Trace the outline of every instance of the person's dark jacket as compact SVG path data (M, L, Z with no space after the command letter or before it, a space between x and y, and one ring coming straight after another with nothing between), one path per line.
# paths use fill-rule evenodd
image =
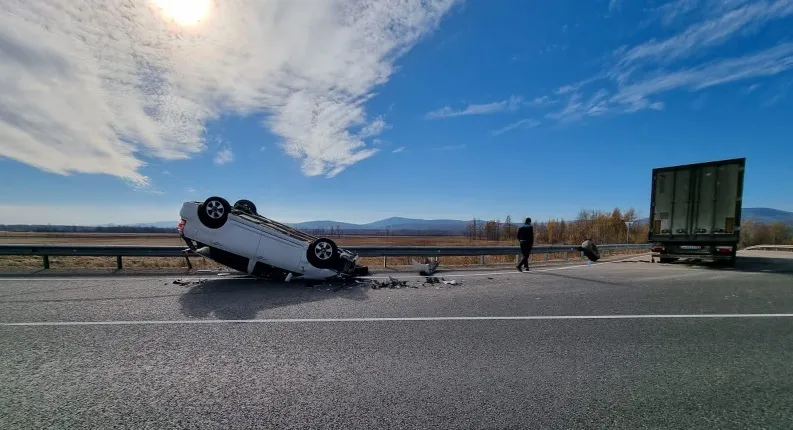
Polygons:
M517 239L522 242L526 241L525 242L530 245L533 245L534 241L534 237L533 226L528 224L525 224L518 228Z

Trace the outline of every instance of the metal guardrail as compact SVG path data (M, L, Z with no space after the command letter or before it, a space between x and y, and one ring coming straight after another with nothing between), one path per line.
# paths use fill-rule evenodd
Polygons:
M49 257L58 256L116 257L118 270L123 268L122 257L180 257L184 258L197 255L185 252L186 246L143 246L109 245L94 246L78 245L44 245L10 244L0 246L0 255L33 256L42 256L44 268L50 268ZM469 256L480 256L480 263L484 265L484 257L490 255L520 255L520 247L515 246L355 246L342 246L344 248L354 252L363 257L384 257L384 266L387 266L387 257L412 257ZM546 261L550 253L564 253L567 261L569 253L582 252L578 245L544 245L534 247L532 254L545 254ZM597 246L602 251L626 249L648 249L650 244L606 244Z
M793 252L793 245L754 245L756 246L751 246L744 249L745 250L759 250L780 251L786 251Z

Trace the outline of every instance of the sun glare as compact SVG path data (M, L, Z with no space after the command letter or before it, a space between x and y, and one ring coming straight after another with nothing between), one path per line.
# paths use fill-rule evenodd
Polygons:
M185 26L195 25L209 12L210 0L154 0L154 2L162 11L166 16L178 24Z

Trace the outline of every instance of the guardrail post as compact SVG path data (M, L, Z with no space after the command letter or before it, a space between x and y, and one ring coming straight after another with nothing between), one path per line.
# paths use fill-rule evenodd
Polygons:
M521 255L520 254L516 254L515 259L515 264L518 264L519 263L521 259Z
M387 256L383 256L383 266L384 268L387 267Z
M547 253L544 253L544 261L547 262L549 261L549 253L545 252Z
M584 259L584 254L582 250L580 253L580 258L583 259Z
M120 256L116 256L117 270L122 270L123 268L122 260L122 256L118 255Z
M43 255L45 256L42 256L43 260L43 268L45 269L49 269L50 267L49 257L47 255Z
M480 255L480 265L484 265L485 263L485 255Z
M564 260L566 263L569 259L569 252L565 252L564 255Z

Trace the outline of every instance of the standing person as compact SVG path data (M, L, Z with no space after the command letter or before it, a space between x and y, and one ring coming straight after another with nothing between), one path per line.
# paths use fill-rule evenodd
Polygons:
M533 227L531 224L531 217L526 217L524 225L518 228L517 239L519 240L521 251L523 258L517 266L518 271L523 272L522 267L525 266L526 270L529 270L528 260L529 260L534 241L534 236Z

